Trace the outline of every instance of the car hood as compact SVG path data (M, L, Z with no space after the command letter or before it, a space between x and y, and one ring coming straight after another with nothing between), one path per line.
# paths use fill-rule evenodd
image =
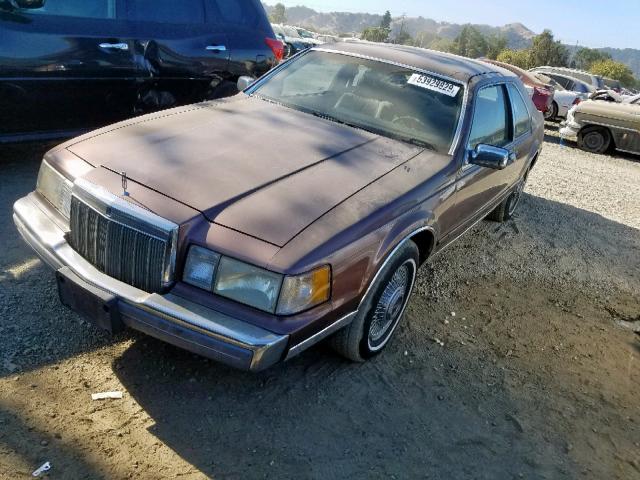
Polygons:
M201 212L208 220L278 246L283 246L314 221L339 204L420 152L419 148L254 98L242 96L148 116L83 138L67 147L71 152L92 164L118 173L125 172L129 181L138 183Z
M583 115L605 119L614 120L623 123L629 123L628 128L637 128L638 123L640 123L640 106L628 104L618 103L600 100L589 100L580 103L576 108L574 114L578 116Z

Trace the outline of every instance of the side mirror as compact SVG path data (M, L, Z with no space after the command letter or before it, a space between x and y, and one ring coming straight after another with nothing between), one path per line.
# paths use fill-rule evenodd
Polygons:
M483 144L479 144L475 149L470 152L468 163L498 170L503 170L509 165L513 158L513 154L506 149Z
M237 84L237 88L240 92L245 90L246 89L256 81L256 79L252 77L248 76L242 76L238 78Z

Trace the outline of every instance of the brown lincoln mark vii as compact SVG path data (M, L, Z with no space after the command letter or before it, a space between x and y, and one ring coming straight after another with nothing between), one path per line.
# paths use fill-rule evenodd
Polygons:
M543 121L518 78L499 67L446 54L399 46L346 44L328 49L314 48L279 66L234 98L189 106L129 120L72 140L45 154L35 191L14 204L14 222L27 243L56 271L61 301L111 332L127 326L235 367L257 371L296 355L329 335L336 351L359 362L382 351L403 316L419 266L485 216L501 222L512 216L543 140Z

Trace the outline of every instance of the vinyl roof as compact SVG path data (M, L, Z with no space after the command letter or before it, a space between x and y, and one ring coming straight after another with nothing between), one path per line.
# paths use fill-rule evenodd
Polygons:
M366 42L342 42L320 47L324 49L366 56L382 60L406 65L444 75L466 83L471 78L477 75L492 73L505 76L514 76L514 74L497 66L451 54L409 46Z

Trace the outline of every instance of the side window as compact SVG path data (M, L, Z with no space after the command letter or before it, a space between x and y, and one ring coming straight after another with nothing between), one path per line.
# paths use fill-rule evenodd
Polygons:
M134 21L141 21L161 23L186 24L199 24L205 22L205 16L203 0L127 0L127 18Z
M217 17L219 17L220 22L253 27L259 26L260 22L262 19L252 0L210 0L214 5L214 9L217 9Z
M493 85L495 86L485 87L479 91L476 98L469 143L469 147L473 149L479 144L485 144L500 147L507 145L511 141L510 134L508 109L504 86L500 85Z
M509 95L513 109L514 137L515 139L526 133L530 132L531 128L531 123L530 114L526 106L518 89L509 83L508 87Z
M95 18L114 19L116 16L116 0L47 0L42 8L24 10L24 13L40 15L65 16L85 18Z

